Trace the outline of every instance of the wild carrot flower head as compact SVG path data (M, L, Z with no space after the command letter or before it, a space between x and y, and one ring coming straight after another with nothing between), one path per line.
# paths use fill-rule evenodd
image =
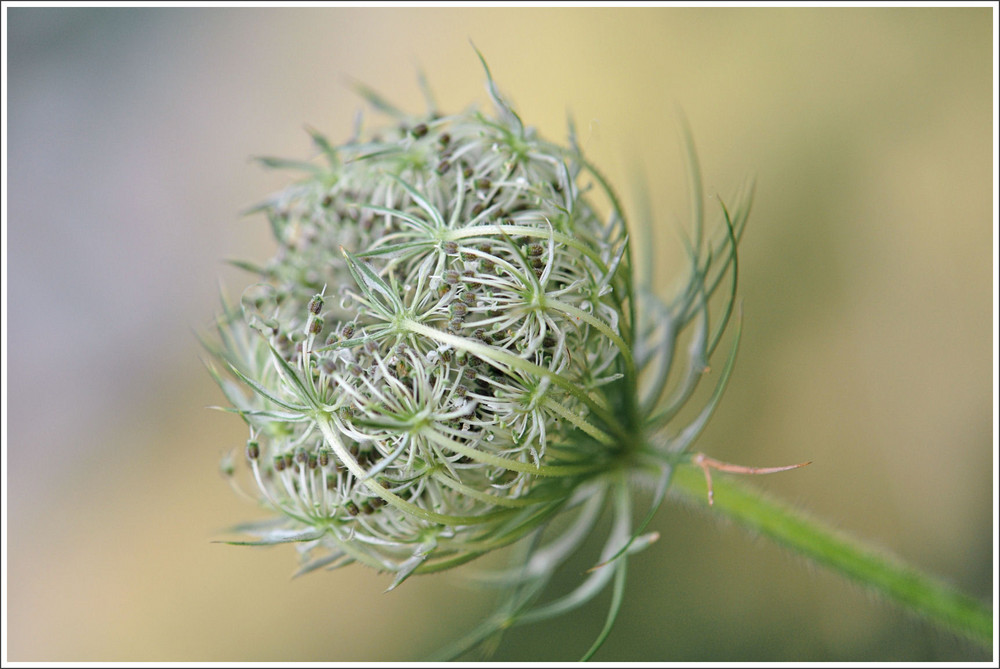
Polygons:
M392 574L391 589L412 574L445 569L529 537L517 566L493 577L511 581L510 596L499 612L466 639L472 644L494 629L559 613L579 604L624 570L625 557L655 538L632 520L632 487L637 477L656 481L655 508L666 490L671 468L706 420L719 394L687 425L676 427L670 421L690 397L731 314L732 290L720 325L710 330L707 304L732 262L746 212L742 207L715 244L693 239L690 281L673 303L660 302L634 268L624 215L612 190L575 145L559 146L538 137L499 95L485 70L495 112L404 114L366 91L367 98L394 121L336 147L313 131L321 162L298 163L307 177L256 208L266 214L279 248L274 258L260 266L241 263L260 278L220 317L217 353L232 375L215 374L229 401L250 428L244 457L260 503L277 514L276 520L242 526L260 544L293 542L300 548L303 572L358 562ZM584 539L606 505L616 518L599 565L577 592L539 607L534 603L548 579ZM694 323L686 371L667 394L677 338ZM573 519L550 530L555 516Z

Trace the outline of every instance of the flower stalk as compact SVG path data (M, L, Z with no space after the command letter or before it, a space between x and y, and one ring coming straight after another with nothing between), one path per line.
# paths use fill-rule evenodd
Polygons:
M725 478L713 484L717 493L712 512L736 522L757 535L766 537L816 564L826 567L882 596L916 615L952 630L987 648L993 644L993 612L989 606L910 566L884 552L869 547L837 531L803 511ZM700 465L693 461L676 469L670 494L678 500L696 507L710 507Z

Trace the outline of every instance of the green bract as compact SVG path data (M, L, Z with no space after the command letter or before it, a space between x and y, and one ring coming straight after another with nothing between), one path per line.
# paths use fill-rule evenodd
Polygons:
M656 539L644 529L666 490L673 467L707 420L730 371L732 354L705 406L679 426L674 420L695 389L733 311L735 248L749 208L741 205L713 243L701 239L701 194L695 167L692 182L696 217L688 281L672 302L662 302L634 266L624 214L613 192L571 139L568 148L540 139L498 95L486 70L495 115L470 110L452 115L406 116L369 93L375 106L395 117L393 124L336 147L313 132L323 163L302 163L308 177L262 204L280 249L267 264L252 268L260 277L220 319L219 345L212 347L233 377L216 375L230 402L251 428L245 456L262 504L278 514L277 520L240 527L262 544L296 542L302 555L302 572L359 562L393 574L392 588L411 574L445 569L521 539L515 565L488 578L508 584L508 598L497 613L449 651L458 653L498 629L562 613L587 601L615 577L614 612L621 598L626 557ZM575 592L543 604L536 603L550 577L588 535L607 506L615 517L599 564ZM652 509L633 520L633 488L642 478L653 482ZM710 326L708 301L721 284L730 288L719 322ZM683 356L674 355L685 331Z

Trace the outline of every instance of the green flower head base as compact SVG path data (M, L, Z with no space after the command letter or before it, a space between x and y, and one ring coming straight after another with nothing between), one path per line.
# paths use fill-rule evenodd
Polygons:
M542 140L500 97L486 71L496 114L466 112L409 116L363 90L376 108L395 118L392 124L336 147L314 132L321 161L304 163L268 160L266 164L302 167L307 178L262 204L280 250L261 267L240 263L260 278L221 316L215 353L232 375L215 374L234 410L250 425L245 460L259 500L277 519L239 527L258 544L293 543L300 549L303 572L358 562L392 574L391 589L411 575L454 567L500 547L515 545L511 569L484 577L507 584L507 597L496 614L448 652L461 652L498 630L572 610L614 581L617 609L627 557L656 538L642 532L669 485L670 474L710 416L732 367L732 352L703 407L677 426L734 311L736 245L746 219L749 197L723 222L716 240L703 240L697 171L692 170L696 216L687 281L671 302L661 302L633 262L625 218L613 191L571 140L568 148ZM539 603L548 580L588 536L606 507L614 518L599 563L576 591ZM636 520L632 490L644 478L654 483L653 507ZM709 311L709 300L721 285L724 305Z

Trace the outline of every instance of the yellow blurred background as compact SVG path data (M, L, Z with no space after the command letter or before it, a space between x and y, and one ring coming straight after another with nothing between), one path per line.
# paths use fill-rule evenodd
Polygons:
M688 211L676 111L683 108L698 145L710 210L752 176L758 193L740 257L744 331L738 364L722 406L696 447L722 460L762 466L814 460L808 469L749 481L989 602L995 595L991 318L992 314L992 9L528 8L75 9L7 8L8 83L7 356L7 648L9 661L311 661L417 660L471 624L490 604L453 575L415 578L387 595L388 579L359 566L290 580L296 558L290 546L254 550L211 543L221 529L260 514L218 476L219 459L247 438L240 420L205 408L224 400L204 368L196 334L211 325L220 281L236 291L247 278L222 264L223 258L265 259L272 251L265 220L238 213L288 182L292 174L265 171L249 160L251 155L310 156L306 123L342 142L361 104L349 81L364 81L406 109L425 109L415 73L423 68L444 111L488 102L472 40L525 120L553 140L566 137L566 113L572 111L585 149L632 206L640 188L628 179L642 167L656 217L657 259L666 286L680 256L678 231ZM914 619L865 591L714 518L668 503L654 522L663 539L632 560L623 612L598 661L986 660L991 654ZM493 660L574 660L602 627L606 597L572 617L509 633Z

